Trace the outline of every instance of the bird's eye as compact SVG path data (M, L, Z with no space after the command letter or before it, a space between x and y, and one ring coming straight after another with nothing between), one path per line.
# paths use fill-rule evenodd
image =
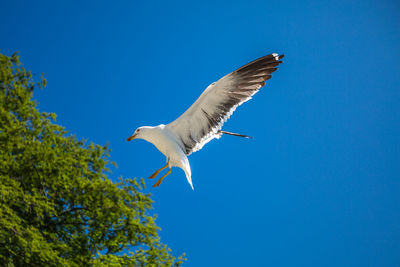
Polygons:
M139 130L141 129L137 129L137 132L141 131Z

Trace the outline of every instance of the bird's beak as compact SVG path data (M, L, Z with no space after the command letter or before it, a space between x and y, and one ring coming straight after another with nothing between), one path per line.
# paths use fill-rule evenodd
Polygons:
M127 137L127 141L129 141L133 140L136 136L138 134L135 134L133 135L128 138Z

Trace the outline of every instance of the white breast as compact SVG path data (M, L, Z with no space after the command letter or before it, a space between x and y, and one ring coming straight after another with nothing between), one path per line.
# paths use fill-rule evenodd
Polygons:
M143 131L139 138L143 139L151 143L156 146L158 150L166 156L168 164L170 168L174 166L181 168L185 173L187 179L193 190L193 187L191 177L191 170L189 162L185 154L184 150L184 146L180 138L178 137L164 125L160 125L155 127L150 127L146 126L146 128L142 127Z
M182 149L182 145L179 140L177 140L176 136L172 133L163 125L159 125L151 129L151 133L146 136L145 140L151 143L156 146L158 150L166 156L170 163L170 166L184 167L182 161L185 161L186 157Z

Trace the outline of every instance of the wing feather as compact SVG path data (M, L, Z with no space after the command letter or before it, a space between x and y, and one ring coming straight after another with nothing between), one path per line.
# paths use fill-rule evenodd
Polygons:
M265 81L271 78L271 73L277 70L277 66L281 63L280 59L285 55L279 55L274 53L255 60L245 65L208 86L205 90L189 109L186 110L179 118L167 125L168 129L178 136L181 141L181 145L184 152L188 155L199 150L208 142L215 138L219 138L221 134L219 131L224 123L232 114L238 106L247 101L263 86L265 85Z

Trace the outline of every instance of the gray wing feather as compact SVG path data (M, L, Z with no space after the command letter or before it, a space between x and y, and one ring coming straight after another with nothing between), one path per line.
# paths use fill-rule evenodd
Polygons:
M273 53L253 61L225 76L208 86L205 90L189 109L188 109L178 118L166 126L170 130L180 139L182 148L187 155L199 150L208 142L215 138L219 138L221 134L219 131L224 123L232 114L238 106L247 101L263 86L265 85L265 81L271 78L271 74L282 61L279 60L285 55L280 55Z

